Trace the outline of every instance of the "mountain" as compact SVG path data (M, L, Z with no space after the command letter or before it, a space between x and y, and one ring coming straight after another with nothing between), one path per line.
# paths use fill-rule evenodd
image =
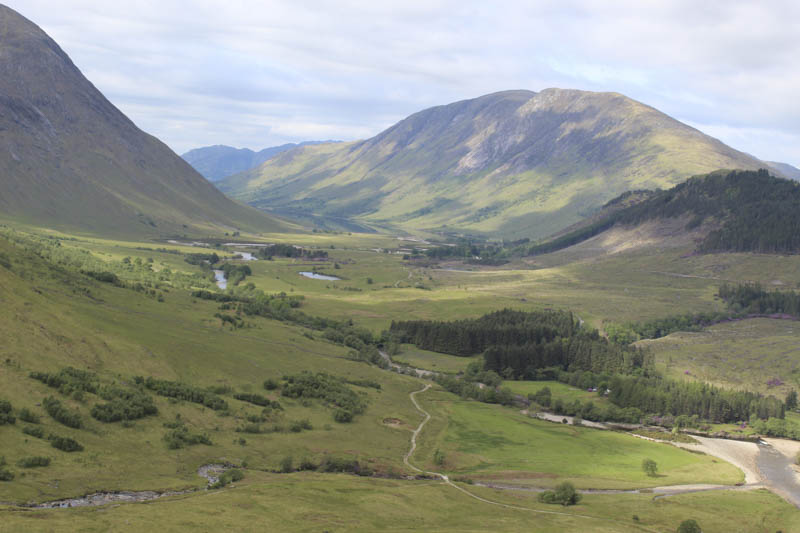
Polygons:
M757 171L721 171L694 177L668 190L627 192L610 201L592 218L544 242L527 249L527 255L545 254L578 245L596 251L607 252L623 241L626 250L643 244L660 246L692 246L695 253L736 252L752 252L766 254L800 254L800 184L793 180L771 176L765 168Z
M239 149L223 145L217 145L193 149L180 156L211 182L219 181L231 175L257 167L276 155L280 153L296 147L320 144L333 141L308 141L299 143L288 143L283 145L265 148L257 152L246 148Z
M372 138L355 142L301 147L281 153L256 169L235 175L218 184L229 195L263 209L284 213L303 212L350 218L378 225L399 226L408 230L431 230L513 237L543 237L576 222L613 197L630 189L670 187L693 175L723 168L757 169L765 164L647 106L617 93L600 93L549 88L538 93L521 90L500 92L418 112Z
M800 169L797 168L789 164L785 163L769 161L764 162L773 170L787 178L795 180L800 181Z
M206 234L231 229L275 231L289 226L261 212L228 199L158 139L143 132L96 89L83 75L61 48L37 26L8 7L0 5L0 177L0 217L26 223L109 234L170 235L188 233Z

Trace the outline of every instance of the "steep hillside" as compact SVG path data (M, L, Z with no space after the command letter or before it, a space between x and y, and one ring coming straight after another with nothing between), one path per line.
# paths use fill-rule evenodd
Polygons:
M238 229L261 231L276 230L285 226L274 219L226 198L160 141L140 130L89 82L56 43L34 24L6 6L0 6L0 177L0 217L45 226L115 234L165 235Z
M765 169L757 171L720 171L692 178L668 190L624 194L605 205L603 211L586 224L577 225L571 230L543 243L535 245L528 250L529 254L543 254L566 248L592 239L609 243L613 240L619 241L619 235L610 241L607 237L610 230L624 230L626 244L641 239L642 232L650 234L646 240L651 244L668 239L688 245L694 240L696 252L747 252L789 254L800 253L800 184L792 180L773 177Z
M296 147L320 144L333 141L308 141L300 143L289 143L278 146L265 148L257 152L246 148L239 149L223 145L210 146L193 149L181 155L184 160L210 181L215 182L237 173L251 169L256 167L278 154Z
M421 111L366 141L298 148L279 155L257 169L230 177L219 186L230 195L258 207L279 212L304 211L340 217L356 217L363 222L401 227L517 237L548 235L575 222L610 199L629 189L670 187L695 174L723 168L757 169L764 164L654 109L616 93L597 93L549 88L541 92L519 91L502 92Z

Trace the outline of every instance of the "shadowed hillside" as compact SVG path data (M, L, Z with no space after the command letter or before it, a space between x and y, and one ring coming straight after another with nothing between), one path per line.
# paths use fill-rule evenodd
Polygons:
M237 229L268 231L286 227L281 223L252 209L230 201L159 140L141 131L88 81L59 46L34 24L7 7L0 6L0 167L0 216L38 225L124 235L164 235Z

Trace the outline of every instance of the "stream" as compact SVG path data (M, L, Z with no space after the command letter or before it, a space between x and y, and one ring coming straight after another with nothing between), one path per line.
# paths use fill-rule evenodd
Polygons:
M50 509L95 506L104 505L117 502L121 503L149 501L165 497L192 493L204 489L195 488L179 491L116 491L95 493L76 498L70 498L46 502L38 504L6 504L31 509ZM200 467L197 472L198 476L204 477L207 481L206 489L218 481L221 474L233 466L224 464L208 464Z
M756 458L757 467L765 485L772 489L797 507L800 507L800 483L792 466L794 462L793 458L787 456L780 452L774 447L766 443L759 443L759 452Z

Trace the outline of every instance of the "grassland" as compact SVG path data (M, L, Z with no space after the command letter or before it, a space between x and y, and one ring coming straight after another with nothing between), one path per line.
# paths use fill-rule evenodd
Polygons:
M478 530L488 528L543 531L585 527L571 517L506 513L478 505L439 483L324 474L271 475L283 458L319 460L329 454L348 455L386 476L407 473L402 462L411 431L422 419L407 397L421 382L349 359L349 350L322 340L318 332L259 317L244 317L246 328L235 329L213 317L219 305L191 297L186 287L200 269L183 261L182 256L155 248L195 253L198 248L160 242L124 242L83 236L61 241L65 256L84 250L116 271L126 257L152 265L154 274L170 272L159 291L164 300L89 279L62 265L53 265L0 239L0 254L10 259L11 269L0 268L0 297L5 311L0 317L0 396L42 415L43 432L73 437L86 447L84 452L68 454L22 432L23 422L0 427L0 445L17 478L12 483L0 483L0 501L43 501L103 490L162 490L200 487L206 482L195 474L198 465L222 461L247 465L247 478L231 490L111 508L58 511L1 511L0 528L104 530L147 527L160 523L166 531L194 526L248 529L255 519L278 529L373 530L391 525L395 529ZM594 324L640 315L661 316L675 303L681 309L721 306L713 297L716 280L652 274L659 259L661 270L702 275L708 264L687 265L678 257L606 257L550 266L518 264L470 273L432 270L403 262L402 254L377 252L410 244L380 235L311 234L271 236L269 240L326 248L330 261L305 263L289 259L249 262L254 274L245 280L267 291L303 295L302 311L316 316L345 317L378 333L393 319L470 317L499 308L567 307ZM568 479L580 487L624 488L702 482L732 484L742 479L739 471L722 461L624 435L548 423L523 416L514 409L477 403L434 389L418 397L434 417L421 435L415 463L459 477L546 487ZM704 529L723 532L733 508L758 508L753 520L791 531L794 510L769 493L722 493L654 500L646 495L587 496L583 504L566 512L596 516L592 531L672 530L685 515L704 519ZM195 404L154 397L160 414L125 425L99 423L87 414L99 400L92 395L82 401L64 397L27 376L30 371L55 371L67 365L91 369L105 382L128 383L136 374L181 381L200 387L229 387L223 396L231 408L223 414ZM377 380L382 389L350 386L369 400L368 410L349 425L333 422L331 409L318 401L288 400L262 388L262 381L305 370L323 371L352 380ZM256 392L281 402L285 410L277 423L308 419L313 430L254 434L235 431L261 409L233 398L232 392ZM398 359L426 369L457 372L470 360L404 346ZM169 451L161 438L178 415L192 431L206 433L213 443ZM84 415L85 429L68 429L45 415L39 403L51 393ZM548 384L555 398L603 401L594 394L556 383L509 382L513 390L524 395ZM543 509L529 493L501 493L474 486L469 489L495 500ZM20 458L33 455L52 457L50 467L24 470L14 466ZM337 282L309 280L296 273L314 268L344 278ZM647 478L639 468L644 457L658 461L661 478ZM444 465L432 462L437 449L444 453ZM135 278L139 271L119 269L120 275ZM700 500L721 512L701 511ZM638 300L646 291L656 296L645 303ZM791 261L781 275L790 283ZM640 525L629 520L632 513L641 516ZM623 520L605 525L603 517ZM747 274L758 272L758 261Z
M434 417L426 433L419 457L424 459L426 468L434 470L433 455L436 449L444 453L444 464L438 467L455 477L533 486L551 486L566 480L581 488L605 488L618 489L692 483L734 484L743 480L742 472L728 464L708 456L692 454L668 445L643 441L622 433L603 431L552 423L530 418L509 408L453 399L448 394L434 392L418 397ZM651 458L659 464L659 477L649 477L640 469L644 458Z
M417 368L439 372L452 373L456 373L463 372L468 364L473 361L481 360L481 356L465 357L449 355L421 349L409 344L403 344L399 354L392 356L393 361L411 366Z
M753 390L782 397L791 389L800 389L800 324L793 321L758 318L719 324L700 332L679 332L657 340L641 341L641 345L649 347L656 356L658 367L668 375L678 379L705 381L732 388ZM779 378L784 384L769 386L768 381Z
M597 404L602 404L607 403L607 398L598 394L555 381L507 381L503 384L513 392L527 397L529 394L533 394L546 387L550 389L553 401L560 399L566 403L570 403L579 400L583 403L591 401Z
M535 493L502 491L470 486L470 491L492 501L515 507L509 508L482 503L438 482L389 480L341 475L300 474L276 475L255 472L228 490L165 499L146 503L94 508L25 511L0 508L0 531L139 531L151 529L168 532L185 530L292 531L407 531L416 530L465 532L487 530L541 532L582 530L608 532L674 531L682 520L694 517L708 533L796 531L800 526L800 516L794 508L767 491L743 492L723 491L655 499L650 495L586 495L579 505L566 508L538 504Z

